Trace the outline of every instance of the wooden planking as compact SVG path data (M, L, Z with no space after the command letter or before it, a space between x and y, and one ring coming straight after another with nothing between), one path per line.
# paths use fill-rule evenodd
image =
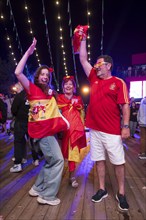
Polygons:
M124 219L123 215L124 214L120 212L118 208L118 204L116 199L115 196L118 190L118 188L117 181L115 176L114 167L109 161L109 159L107 159L106 167L107 169L106 184L107 182L107 190L109 195L108 198L109 199L108 204L106 200L105 203L106 201L106 210L108 219L118 219L122 220ZM127 215L128 217L128 212L126 213Z
M91 197L93 196L94 192L93 184L94 180L94 164L95 163L91 162L89 154L86 157L86 162L87 160L85 174L84 174L85 176L85 186L83 202L82 217L82 219L94 219L94 205L92 201L91 203Z
M126 189L126 194L130 207L128 212L122 212L118 210L117 203L115 196L117 189L117 184L113 167L107 158L106 165L106 186L109 196L100 203L93 203L90 198L95 194L98 188L98 181L95 164L90 159L89 149L84 149L82 152L82 161L77 166L76 175L79 182L79 187L74 190L68 182L68 167L66 161L64 166L63 176L58 196L61 200L61 204L55 207L51 206L38 204L36 198L30 197L28 193L29 190L35 181L37 175L43 164L43 160L39 167L35 167L30 163L32 162L31 155L28 156L28 163L24 167L23 173L10 173L9 170L13 163L10 158L13 156L13 142L8 140L3 137L0 141L0 148L1 156L0 160L2 169L0 175L1 180L0 187L1 204L0 205L0 217L6 220L11 219L15 220L19 219L23 220L27 219L28 220L34 219L35 220L40 219L61 220L104 220L108 219L123 220L127 219L138 220L136 219L142 220L146 219L146 214L145 210L146 204L146 176L145 161L137 159L137 155L139 151L139 139L130 139L124 142L128 146L125 148L126 156L126 177L125 181Z
M95 215L94 219L101 220L99 219L106 220L107 218L106 209L105 205L105 201L103 200L102 202L98 203L94 203L94 217ZM96 164L94 164L94 184L93 182L94 186L94 190L93 195L97 192L98 188L98 180L96 170Z

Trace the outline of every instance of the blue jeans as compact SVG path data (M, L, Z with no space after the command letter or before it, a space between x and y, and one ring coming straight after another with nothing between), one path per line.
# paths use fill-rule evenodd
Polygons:
M40 197L41 197L46 200L53 200L55 199L58 192L61 181L63 169L64 167L64 161L59 144L54 136L49 136L38 140L39 146L43 154L45 159L45 163L42 168L38 176L34 185L33 184L33 189L39 192Z
M134 121L130 121L130 135L133 136L134 136L136 130L137 124L138 123Z

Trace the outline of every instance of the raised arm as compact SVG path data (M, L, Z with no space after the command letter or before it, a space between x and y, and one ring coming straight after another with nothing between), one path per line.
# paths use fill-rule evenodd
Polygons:
M87 76L88 78L90 73L90 72L92 68L91 64L88 62L87 57L86 41L86 38L84 38L81 42L80 46L79 57L81 64Z
M28 58L29 58L30 55L32 55L35 49L36 44L37 42L35 38L34 38L32 43L21 59L18 64L15 70L15 74L18 80L26 90L29 90L29 81L25 75L23 73L24 68Z

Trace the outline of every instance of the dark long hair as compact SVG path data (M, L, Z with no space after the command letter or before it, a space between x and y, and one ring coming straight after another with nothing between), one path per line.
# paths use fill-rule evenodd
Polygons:
M47 96L48 94L49 89L52 89L52 84L51 86L52 79L52 75L50 71L49 72L49 67L47 65L43 65L39 67L38 67L35 73L34 78L34 84L38 86ZM48 69L49 73L49 81L48 85L46 85L39 83L39 75L42 73L40 72L44 69Z

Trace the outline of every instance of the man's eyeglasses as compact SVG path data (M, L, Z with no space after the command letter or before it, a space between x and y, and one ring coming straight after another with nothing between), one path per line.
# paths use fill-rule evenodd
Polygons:
M105 64L105 65L109 63L105 62L99 62L95 64L94 63L94 68L98 69L100 67Z

